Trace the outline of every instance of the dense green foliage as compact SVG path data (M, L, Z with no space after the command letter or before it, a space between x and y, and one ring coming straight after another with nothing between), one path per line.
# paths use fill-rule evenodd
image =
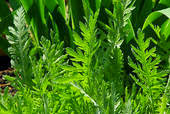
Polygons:
M15 76L11 77L7 75L3 76L18 91L13 95L7 92L10 88L6 87L4 93L0 94L0 113L5 114L20 114L24 113L29 114L105 114L156 114L158 113L163 114L170 113L170 37L169 39L170 21L169 6L165 0L161 0L158 2L150 0L146 1L142 5L141 0L136 1L132 0L70 0L66 6L65 1L55 0L48 2L45 0L16 0L17 8L12 6L12 1L9 2L14 10L13 25L8 28L6 35L10 45L8 52L11 58L11 64L15 71ZM150 14L146 14L144 10L148 10ZM163 5L161 10L159 5ZM162 22L158 21L161 17ZM155 22L159 25L154 26ZM152 6L147 6L147 3ZM141 10L141 7L146 8ZM68 7L68 12L66 7Z

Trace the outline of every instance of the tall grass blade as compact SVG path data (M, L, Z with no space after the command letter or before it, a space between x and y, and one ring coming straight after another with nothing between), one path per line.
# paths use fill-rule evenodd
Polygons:
M170 8L165 8L167 9L160 10L153 12L150 14L149 15L145 21L144 26L143 24L142 30L143 30L150 24L157 19L163 15L167 17L168 18L170 18Z

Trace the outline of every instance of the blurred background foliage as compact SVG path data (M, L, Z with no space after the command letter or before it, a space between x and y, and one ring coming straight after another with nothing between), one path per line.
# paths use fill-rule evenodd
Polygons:
M50 39L50 34L49 34L51 29L56 31L59 36L60 40L64 41L66 47L69 46L74 47L73 38L72 33L73 35L73 31L81 32L80 31L79 26L79 22L84 20L84 16L88 20L91 13L96 11L100 8L100 12L98 21L100 21L104 23L108 23L108 17L104 16L106 15L105 9L113 10L112 4L112 0L50 0L1 0L0 8L1 6L0 15L0 48L4 50L7 53L8 42L2 38L4 35L8 34L8 26L12 25L13 15L14 14L15 14L16 9L20 7L22 5L24 8L26 12L26 16L27 24L32 27L31 28L31 32L33 33L33 37L36 45L38 46L39 45L39 41L42 35ZM155 15L149 15L149 14L150 14L155 11L164 9L169 7L169 0L137 0L134 4L135 8L132 13L132 15L127 26L131 32L130 31L129 38L127 41L128 43L134 37L134 33L136 33L137 29L142 27L145 21L148 16L153 17L155 17ZM163 27L165 31L165 27L169 22L165 16L161 16L161 18L157 19L155 19L154 23L158 25L163 25ZM150 35L154 36L154 33L148 26L146 30L146 35ZM167 34L169 33L167 32L163 32Z

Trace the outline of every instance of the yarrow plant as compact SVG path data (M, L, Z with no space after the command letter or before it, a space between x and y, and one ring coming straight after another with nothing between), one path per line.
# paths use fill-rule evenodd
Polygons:
M140 7L141 1L129 0L99 0L93 1L87 0L83 1L79 0L70 0L67 4L63 1L57 0L44 1L40 0L34 1L32 0L28 1L18 0L20 8L15 7L13 25L9 27L6 37L10 45L8 51L11 61L11 66L14 70L14 76L3 75L3 79L10 83L11 86L15 88L16 92L12 95L8 92L11 88L7 87L0 93L0 113L5 114L20 114L24 113L33 114L83 114L134 114L156 114L158 113L165 114L170 112L170 105L169 70L170 66L169 47L168 43L169 39L168 34L162 33L165 29L169 30L168 20L160 27L155 27L152 23L158 16L163 14L167 16L169 9L156 11L150 14L146 20L143 29L138 29L136 38L135 34L134 23L138 23L134 18L134 13L139 12L139 15L145 15L138 10L143 8L141 7L150 8L145 4L150 2L151 6L158 8L152 3L158 4L165 3L162 1L158 3L150 0ZM156 35L147 34L149 28L145 29L148 24L153 29ZM79 8L80 5L84 8L78 10L73 7ZM148 38L149 35L153 36Z

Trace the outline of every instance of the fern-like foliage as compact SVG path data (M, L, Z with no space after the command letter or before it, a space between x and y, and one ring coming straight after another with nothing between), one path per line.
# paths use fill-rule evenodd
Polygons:
M33 78L32 76L32 86L22 86L22 81L15 79L13 83L18 85L21 84L20 88L14 96L14 97L9 94L8 93L8 89L6 90L6 94L5 94L1 96L0 94L0 112L19 113L27 113L31 114L44 113L68 113L69 106L70 104L65 103L65 98L67 94L71 100L72 96L68 93L62 92L64 91L72 91L67 88L69 86L64 83L68 82L72 79L68 79L68 77L64 77L64 73L62 68L59 66L61 66L65 63L66 55L63 54L63 42L58 41L56 35L51 32L51 38L52 42L44 37L41 39L39 48L40 50L36 53L40 53L38 58L35 56L30 56L30 66L33 70L32 71Z
M170 102L170 74L168 78L167 85L165 87L164 93L161 98L161 101L159 103L159 109L158 110L160 114L169 113L170 111L170 104L169 106Z
M138 39L135 39L138 46L139 47L136 47L132 45L132 51L134 56L136 60L136 63L132 61L133 60L129 58L129 64L134 70L132 71L136 74L134 75L131 74L132 79L143 89L143 93L142 96L144 97L146 105L146 107L141 108L141 111L145 111L154 113L158 106L157 104L164 90L165 79L163 77L167 75L166 72L162 71L163 72L158 72L158 66L157 66L160 62L160 58L159 56L155 54L156 50L156 48L154 47L150 49L149 49L151 38L144 40L144 35L141 30L138 30Z
M18 79L22 79L21 80L22 82L26 84L31 85L32 83L31 78L32 80L32 73L30 64L29 53L30 40L28 31L28 27L26 27L26 25L24 9L22 7L18 9L15 16L14 17L14 26L16 27L9 27L9 31L11 34L6 37L11 45L11 46L8 50L11 57L11 62L13 69L14 67L16 71L16 75L18 75ZM19 74L22 77L20 78L19 78Z
M126 26L128 23L128 21L131 15L131 13L135 7L133 6L135 1L129 0L113 0L113 11L111 12L110 10L106 9L105 10L106 12L109 16L110 17L109 22L109 26L106 26L108 25L102 23L101 21L101 23L104 27L105 29L106 27L107 31L111 31L115 33L113 35L115 39L118 35L121 39L122 40L126 40L127 34L129 32L126 28Z
M97 41L96 34L97 31L95 27L96 25L97 19L99 12L98 10L94 15L94 16L95 17L91 16L88 23L87 21L87 24L82 24L84 23L80 22L81 35L84 37L82 39L81 36L76 33L74 33L74 37L75 41L74 43L78 46L75 52L73 49L69 48L66 49L67 52L71 57L72 62L73 66L64 66L63 68L68 71L69 71L73 72L70 74L78 73L78 75L83 77L86 78L92 76L92 71L93 67L92 63L93 57L95 53L99 47L101 42Z
M81 106L81 107L86 107L86 102L88 102L89 106L85 111L84 108L80 110L74 108L72 109L77 111L75 112L84 113L90 113L91 111L95 113L119 113L121 112L120 107L121 109L120 102L120 98L116 92L115 85L112 83L108 83L104 81L103 75L103 65L99 64L100 58L98 57L97 50L101 48L100 46L101 40L97 40L97 36L96 23L99 12L98 10L95 14L90 16L89 21L85 23L87 24L80 23L81 35L81 36L76 33L74 33L75 44L77 45L77 48L75 52L73 49L69 48L66 49L68 54L70 55L70 59L72 62L72 67L71 65L63 66L63 70L64 69L69 72L68 75L72 75L77 78L76 83L74 82L70 84L74 87L78 89L82 94L85 97L83 101L76 103L78 105L73 104L72 105L76 107L77 105Z
M94 56L96 52L100 45L100 41L97 39L96 34L97 33L96 26L97 19L99 14L99 9L95 14L90 16L89 21L84 24L81 22L80 21L81 36L76 33L74 33L73 38L74 36L75 42L74 42L77 46L76 51L70 48L67 48L66 50L70 57L73 66L70 65L64 66L63 67L64 70L68 71L68 74L65 74L71 76L75 80L71 80L77 82L77 84L73 83L72 82L73 87L75 87L85 96L86 96L85 98L89 99L91 103L89 104L93 104L92 106L94 106L94 110L99 110L97 107L96 99L94 99L94 92L90 92L90 90L88 89L92 88L90 80L94 77L98 78L97 74L95 77L94 70L94 64L95 64L94 60ZM84 102L88 102L87 100L83 100L82 103L77 103L77 105L81 105L81 107L86 107L85 104L81 104ZM91 106L86 109L90 112L91 108ZM82 109L83 110L78 110L81 112L86 112L86 110ZM74 107L73 110L76 110ZM76 85L78 86L75 86Z
M154 26L153 24L150 24L151 28L153 29L159 40L156 41L155 39L154 42L157 46L158 48L158 52L157 52L160 56L163 63L161 66L163 69L168 69L168 65L169 67L170 65L168 61L170 57L170 50L169 52L170 48L170 44L169 46L170 42L170 40L163 35L161 31L161 28L157 25L158 26Z
M157 53L159 54L162 61L161 62L160 67L163 69L169 70L170 68L170 47L169 43L170 43L168 38L165 34L161 32L161 28L157 25L157 26L152 25L154 24L150 24L151 27L155 33L158 39L159 40L154 40L154 43L157 45L158 49ZM167 99L170 99L169 82L170 79L168 78L167 84L165 88L164 93L161 98L159 110L158 109L159 113L164 114L162 113L169 113L170 112L170 109L169 112L168 112L167 108L168 110L169 108L168 104L170 104L170 100Z
M119 94L123 94L123 77L124 79L123 72L123 54L121 48L121 46L124 40L126 40L127 33L127 29L125 28L131 15L131 11L135 8L133 6L134 2L129 1L131 0L126 0L120 1L122 0L116 0L118 1L113 1L113 12L107 9L105 10L109 17L109 25L103 24L105 23L100 22L101 24L104 28L106 32L105 38L102 43L103 43L102 46L103 46L101 50L99 50L99 55L97 55L103 58L98 61L102 62L98 64L104 65L103 66L103 69L105 80L112 82L116 85L117 85Z
M32 69L38 69L33 71L34 77L33 82L35 83L34 90L36 87L36 90L42 88L44 85L44 90L41 92L45 92L47 88L47 86L62 81L60 82L64 82L61 80L65 80L63 78L63 73L64 73L61 67L65 62L65 60L67 56L63 54L63 42L58 41L56 42L51 41L44 37L42 37L40 43L41 44L40 49L40 53L42 53L39 60L38 61L36 57L31 57ZM57 36L56 38L52 31L51 32L51 39L57 39ZM38 63L36 62L39 61ZM44 81L46 82L41 82Z

